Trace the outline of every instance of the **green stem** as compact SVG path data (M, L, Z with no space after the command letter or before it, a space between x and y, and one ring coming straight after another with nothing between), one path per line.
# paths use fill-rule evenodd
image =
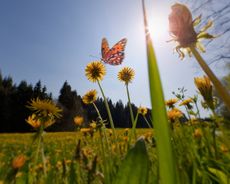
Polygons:
M104 136L106 140L106 145L108 149L109 147L109 145L107 136L105 130L105 125L104 125L102 117L95 103L92 103L95 109L102 124L102 128Z
M46 161L44 151L44 142L43 133L42 131L41 140L41 153L42 157L43 167L44 174L46 177L46 170L47 172L46 167Z
M191 117L189 113L188 107L186 105L185 107L189 120L190 124L191 122Z
M230 96L226 89L221 83L209 67L203 59L199 53L196 49L195 46L190 46L190 48L193 54L200 65L201 67L210 79L212 82L221 98L226 105L229 111L230 111Z
M130 111L131 120L132 122L132 127L134 124L134 117L132 108L131 103L129 91L128 86L128 84L125 84L126 88L127 95L128 99L128 103Z
M143 117L147 124L149 128L153 128L152 127L145 116L143 116Z
M108 163L107 162L105 150L103 142L102 133L101 129L99 129L100 136L99 140L100 139L101 146L102 150L102 153L104 165L105 179L105 183L108 184L110 183L110 173L108 167Z
M39 163L38 162L38 156L40 151L41 141L41 136L43 131L43 127L41 126L40 125L38 132L39 130L38 134L38 138L37 147L35 154L35 164Z
M214 109L211 109L211 110L213 114L213 118L214 116L213 121L214 119L213 125L213 129L212 133L213 139L213 143L215 154L215 158L218 159L218 153L216 139L216 131L217 125L216 121L217 117L216 119L217 115Z
M201 119L200 112L196 101L194 102L196 107L196 108L199 120Z
M104 99L104 101L108 115L111 128L112 128L113 134L116 138L116 136L115 129L113 121L109 107L107 100L105 96L102 88L99 81L97 81L98 84L101 91L102 95Z
M137 138L136 131L136 127L137 121L139 114L140 113L137 113L133 124L131 134L129 136L128 146L130 146L131 142L132 139L135 134L135 138Z
M95 103L92 103L97 113L100 120L103 120L101 115Z

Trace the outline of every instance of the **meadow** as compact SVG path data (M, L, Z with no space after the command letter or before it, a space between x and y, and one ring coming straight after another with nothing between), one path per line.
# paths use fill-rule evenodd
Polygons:
M0 182L3 183L105 183L105 173L110 174L109 183L128 183L135 179L135 183L159 183L159 178L158 159L156 153L156 145L154 133L151 129L137 129L137 141L136 145L129 148L128 137L132 129L120 129L116 130L117 137L116 141L114 141L111 129L106 129L106 136L108 139L108 147L103 147L102 142L105 137L102 138L98 129L92 133L79 131L75 132L44 133L44 148L46 173L44 173L44 166L41 156L35 165L34 160L34 153L36 149L36 144L32 144L34 134L1 134L0 137ZM181 183L230 183L230 157L229 146L230 131L218 130L216 148L214 148L213 139L210 122L195 122L191 125L183 124L175 124L172 133L172 141L176 158L176 164L179 171L179 176ZM125 168L125 165L130 168ZM135 143L134 140L131 144Z

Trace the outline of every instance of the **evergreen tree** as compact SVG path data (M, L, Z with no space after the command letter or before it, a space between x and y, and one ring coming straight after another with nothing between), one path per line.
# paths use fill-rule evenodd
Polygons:
M61 131L73 131L75 126L73 120L76 115L83 116L86 123L87 119L85 115L81 100L81 98L77 93L76 91L71 89L71 86L67 83L69 82L65 81L60 91L60 94L58 98L58 101L63 109L63 116L61 120L59 120L55 127L55 123L53 129Z

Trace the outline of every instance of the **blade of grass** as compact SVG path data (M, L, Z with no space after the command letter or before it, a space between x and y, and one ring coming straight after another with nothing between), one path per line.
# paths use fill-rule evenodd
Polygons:
M146 42L148 62L148 70L149 76L150 92L152 108L152 115L156 136L157 152L159 160L160 184L178 184L177 173L175 161L175 156L174 158L172 147L168 121L167 118L164 99L163 91L159 72L157 62L149 32L148 31L148 27L145 7L144 0L142 0L143 9L144 17L144 22L146 38Z
M144 140L140 139L136 143L134 147L130 149L126 157L122 162L121 166L119 168L118 173L116 177L113 181L113 184L126 184L130 183L131 184L144 184L148 183L149 162L149 160L146 147Z

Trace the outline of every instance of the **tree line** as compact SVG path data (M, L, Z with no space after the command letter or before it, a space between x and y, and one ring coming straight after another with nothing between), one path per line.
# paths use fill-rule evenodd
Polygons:
M78 95L77 91L72 89L70 85L66 80L61 88L59 95L57 99L54 99L51 93L47 92L46 86L42 85L40 79L35 85L29 84L23 80L18 85L14 84L12 77L3 77L0 72L0 132L30 132L34 130L26 121L27 117L32 114L26 106L30 100L38 97L41 99L49 99L55 101L62 110L62 119L56 120L58 121L46 130L49 131L75 131L75 125L73 120L76 115L84 117L84 122L83 126L87 126L90 121L97 119L97 114L93 106L84 104L80 95ZM108 99L108 102L114 122L115 127L126 128L131 127L131 121L128 104L125 104L120 100L114 104L111 99ZM95 103L100 111L101 115L104 120L108 120L108 118L103 99L102 98L98 98ZM139 116L138 120L137 127L148 127L143 117ZM137 108L133 103L132 105L133 113L137 114ZM146 118L151 122L150 111L149 109ZM105 126L110 127L109 122Z

